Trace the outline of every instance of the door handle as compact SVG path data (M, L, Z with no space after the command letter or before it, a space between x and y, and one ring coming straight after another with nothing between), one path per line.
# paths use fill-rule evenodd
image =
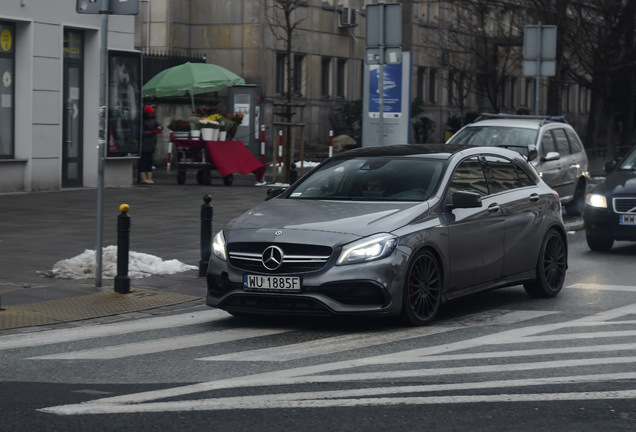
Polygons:
M537 193L534 193L530 195L529 199L531 202L535 202L539 201L540 197Z
M500 211L500 207L498 204L494 203L488 207L488 212L491 213L497 213Z

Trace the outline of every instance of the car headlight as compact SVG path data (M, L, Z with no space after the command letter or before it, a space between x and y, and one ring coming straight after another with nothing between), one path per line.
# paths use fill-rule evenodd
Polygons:
M227 259L226 251L225 247L226 243L224 238L223 231L219 231L214 237L212 245L212 249L215 255L221 260L226 261Z
M397 244L397 237L390 234L379 234L359 240L344 246L335 265L345 265L371 261L387 257L394 251Z
M587 194L586 199L586 204L592 207L601 208L607 208L607 200L605 196L598 194Z

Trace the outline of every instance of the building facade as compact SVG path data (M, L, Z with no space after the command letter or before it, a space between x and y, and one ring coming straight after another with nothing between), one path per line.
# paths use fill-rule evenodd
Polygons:
M100 33L101 19L99 15L80 14L76 12L77 0L57 0L52 3L26 0L3 0L0 10L0 74L2 81L0 88L0 192L15 192L49 190L78 187L96 187L98 180L98 129L100 74ZM108 49L134 50L135 21L133 16L109 16ZM133 162L128 160L106 160L104 171L104 185L109 186L131 185Z

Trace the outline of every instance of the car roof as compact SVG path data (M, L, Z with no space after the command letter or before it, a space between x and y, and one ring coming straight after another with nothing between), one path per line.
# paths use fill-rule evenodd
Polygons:
M472 123L466 126L468 127L481 126L497 126L532 129L539 129L539 128L549 124L569 125L563 116L539 116L519 115L497 114L480 114L480 116Z
M525 160L519 153L508 149L495 147L481 147L450 144L405 144L403 145L375 146L369 147L362 147L336 154L332 159L349 159L359 157L392 156L415 156L419 155L431 158L441 159L445 160L460 152L465 152L467 155L488 153L489 154L497 154L511 158Z
M358 157L381 156L402 156L419 155L436 156L443 159L448 159L452 155L463 150L474 149L475 147L459 145L433 144L405 144L401 145L393 145L381 146L361 147L334 155L332 159L346 159Z

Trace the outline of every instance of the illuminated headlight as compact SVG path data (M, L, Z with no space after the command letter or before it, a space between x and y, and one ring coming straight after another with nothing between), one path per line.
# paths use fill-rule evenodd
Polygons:
M225 247L226 243L224 238L223 231L219 231L214 237L212 245L212 249L215 255L221 260L226 261L227 259L226 251Z
M367 238L356 241L343 247L343 249L335 265L345 265L371 261L384 258L390 255L394 251L397 244L397 237L390 234L378 234Z
M597 194L587 194L586 199L586 204L592 207L601 208L607 208L607 201L605 196Z

